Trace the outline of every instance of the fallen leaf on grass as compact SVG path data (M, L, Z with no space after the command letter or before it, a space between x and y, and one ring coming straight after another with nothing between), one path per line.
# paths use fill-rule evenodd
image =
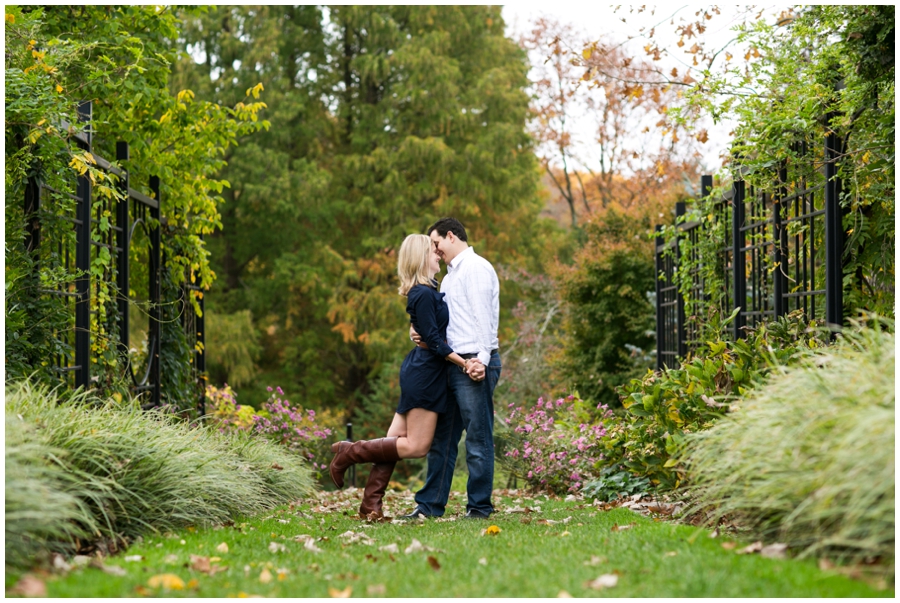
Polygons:
M617 586L618 576L615 574L605 574L592 581L585 583L585 586L596 590L601 590L604 588L609 588Z
M651 512L666 515L672 515L674 511L674 505L667 505L663 503L657 503L655 504L650 504L646 506L646 509Z
M64 557L58 553L53 553L52 558L52 565L54 569L64 573L70 571L73 567L68 563L67 563Z
M820 570L826 571L834 569L836 567L835 564L826 558L821 558L818 562L818 566Z
M211 569L211 565L210 560L208 557L199 556L195 555L190 556L191 569L205 573L209 573Z
M571 594L564 590L562 590L557 594L556 598L573 598Z
M662 556L667 557L672 557L677 556L678 553L674 551L671 551L667 552Z
M104 564L99 558L94 558L91 563L91 566L101 570L105 573L110 575L117 576L121 577L127 575L127 571L123 568L118 566L112 566Z
M125 562L139 562L145 559L144 558L144 557L140 555L131 555L129 556L125 556L124 558Z
M441 567L437 559L433 556L428 556L427 561L430 566L433 570L437 571L441 569Z
M328 592L330 597L335 598L349 598L352 593L352 585L348 585L345 589L341 590L332 587L328 587Z
M757 541L753 543L738 551L737 550L737 554L750 554L758 552L762 550L763 546L762 541Z
M570 535L570 532L567 530L564 531L564 532L560 534L561 537L565 537Z
M590 560L583 563L584 565L589 566L596 566L607 562L609 560L605 556L601 557L600 556L592 555Z
M490 535L494 536L498 535L502 530L496 525L492 525L487 528L481 531L481 535Z
M228 543L223 542L216 547L216 551L222 553L227 553L229 552L229 548L227 544Z
M268 569L263 569L259 576L259 581L264 584L268 584L272 581L273 577L271 573Z
M487 564L488 563L486 558L483 557L479 559L478 562L481 565L486 566Z
M781 559L786 557L787 544L781 543L775 543L763 547L760 551L760 556L768 558L774 558Z
M269 552L273 553L285 552L286 548L284 544L279 543L275 542L270 542L268 548Z
M161 574L153 576L148 580L148 586L152 588L159 588L161 587L168 590L183 590L185 585L182 579L178 575L167 573L169 574Z
M374 544L374 540L366 534L361 532L355 533L352 531L347 531L337 537L343 539L346 544L361 543L367 545Z
M304 543L304 549L310 551L314 553L321 553L323 550L316 546L314 540L310 539Z
M722 542L721 545L723 549L730 550L736 548L737 544L734 542Z
M633 523L625 525L621 526L617 525L619 524L614 524L614 525L611 529L611 531L617 532L627 530L632 528L636 525Z
M155 593L149 589L144 586L139 584L139 585L135 586L133 590L138 596L143 597L150 597Z
M216 565L211 565L213 560L218 561L221 559L217 557L210 558L194 555L190 555L190 568L196 571L202 572L212 576L219 572L227 570L227 566L223 567Z
M408 555L417 552L422 552L426 551L431 552L443 552L442 550L433 548L428 546L424 545L416 539L412 539L410 546L406 548L404 552Z
M386 586L383 584L376 584L367 586L367 593L369 596L382 595L386 594Z
M30 574L25 574L7 594L19 595L27 597L46 597L47 593L46 586L43 581Z
M188 589L198 589L199 587L199 581L196 579L190 579L186 585L187 590Z
M505 513L531 513L533 510L527 507L524 508L517 505L513 507L504 510Z
M399 548L396 542L388 545L380 547L379 546L379 550L389 553L395 553L399 554Z

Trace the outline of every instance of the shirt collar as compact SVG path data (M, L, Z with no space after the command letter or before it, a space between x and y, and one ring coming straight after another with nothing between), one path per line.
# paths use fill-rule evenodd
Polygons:
M458 269L467 256L475 254L473 247L469 246L457 255L447 266L448 274L453 271Z

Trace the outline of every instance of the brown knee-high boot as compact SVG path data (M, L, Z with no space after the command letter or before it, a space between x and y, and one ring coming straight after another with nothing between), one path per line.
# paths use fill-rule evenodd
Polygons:
M342 488L344 484L344 473L351 465L361 463L388 463L400 460L397 450L397 437L387 437L378 439L353 442L344 441L333 444L331 448L335 455L329 467L331 477L338 488Z
M397 462L390 462L388 463L377 463L372 466L365 488L359 510L360 519L381 519L384 517L383 510L383 498L387 487Z

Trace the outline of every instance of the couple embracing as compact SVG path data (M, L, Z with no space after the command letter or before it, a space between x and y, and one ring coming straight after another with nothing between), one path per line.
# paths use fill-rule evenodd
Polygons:
M329 469L336 486L342 487L345 470L355 463L373 463L359 511L361 517L373 520L383 518L382 499L397 460L427 457L426 484L415 494L416 508L402 519L443 516L448 501L460 436L465 429L468 472L466 518L488 518L494 509L491 502L494 462L493 425L493 392L502 370L498 350L499 282L492 265L469 247L464 226L455 218L443 218L430 227L427 235L409 235L403 242L398 257L399 293L407 297L411 339L416 345L405 358L400 371L401 399L386 437L368 441L338 442L331 447L335 455ZM447 274L439 288L435 278L442 259L447 266Z

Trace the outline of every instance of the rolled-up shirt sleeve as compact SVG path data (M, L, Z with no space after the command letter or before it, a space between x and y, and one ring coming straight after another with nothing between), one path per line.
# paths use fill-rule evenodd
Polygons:
M423 285L412 287L408 294L407 311L416 330L428 346L430 352L441 358L445 358L454 351L442 338L437 323L435 303L435 296Z

